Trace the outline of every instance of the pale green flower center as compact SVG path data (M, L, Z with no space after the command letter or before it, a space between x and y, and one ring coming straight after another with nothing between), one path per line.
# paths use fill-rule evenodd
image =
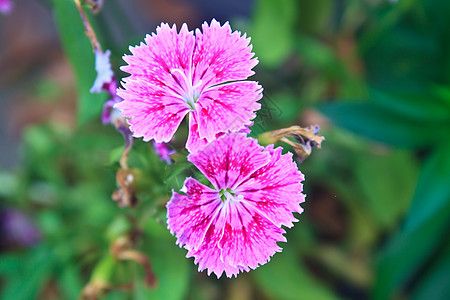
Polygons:
M180 95L189 107L190 109L195 110L196 105L195 104L198 100L201 94L200 87L202 83L202 79L194 85L193 84L192 76L191 75L187 76L186 75L182 70L176 68L171 70L172 73L178 73L183 78L185 85L185 87L183 87L184 93L184 95Z
M225 188L227 189L222 189L219 191L219 195L222 202L225 203L234 202L238 202L243 200L243 196L242 195L238 195L230 188Z

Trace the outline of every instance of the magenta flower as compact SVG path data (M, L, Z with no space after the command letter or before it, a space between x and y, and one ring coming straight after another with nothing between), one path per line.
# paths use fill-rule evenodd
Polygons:
M157 154L159 155L161 160L167 162L165 163L170 164L172 163L172 158L169 156L175 154L176 152L174 149L170 148L168 144L164 142L160 143L153 141L153 145Z
M191 178L187 178L181 191L186 194L173 193L171 200L167 204L167 221L170 232L176 236L178 245L188 250L187 257L195 257L194 263L199 264L199 272L208 269L208 275L214 272L219 279L224 271L227 277L236 276L241 271L248 271L266 263L273 254L282 250L276 242L286 242L282 226L292 227L296 219L292 213L304 211L299 204L304 202L305 196L302 192L303 175L292 160L292 154L282 154L282 147L274 149L272 144L264 149L256 140L239 133L228 134L212 142L204 149L190 154L188 158L206 177L212 183L213 188L208 187Z
M228 22L221 26L215 19L209 25L205 22L202 26L202 30L189 31L185 23L178 33L175 25L170 28L168 24L163 23L156 30L156 34L147 35L144 43L130 48L132 55L125 55L124 60L129 64L121 68L132 75L123 79L123 89L118 89L118 95L125 100L115 106L122 111L122 115L129 118L130 128L135 137L143 137L144 141L169 142L185 116L189 114L189 138L186 147L190 152L197 150L196 140L205 139L209 142L215 139L217 133L238 131L250 124L260 106L257 101L262 97L262 88L257 82L244 80L255 73L251 70L258 62L251 50L248 38L239 32L232 32Z

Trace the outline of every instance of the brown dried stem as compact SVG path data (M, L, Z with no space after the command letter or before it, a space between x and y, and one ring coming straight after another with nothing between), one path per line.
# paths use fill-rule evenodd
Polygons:
M152 269L149 258L144 254L134 249L130 249L133 243L131 235L127 235L119 238L111 245L111 252L114 257L120 260L131 260L137 263L142 266L146 276L145 281L147 286L155 287L157 283L156 277Z
M80 2L80 0L74 0L75 3L78 10L84 26L86 35L89 39L91 43L94 52L101 51L102 51L100 44L94 31L84 10Z

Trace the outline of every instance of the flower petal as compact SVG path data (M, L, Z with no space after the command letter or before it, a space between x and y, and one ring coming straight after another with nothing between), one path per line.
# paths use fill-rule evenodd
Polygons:
M202 93L196 105L196 110L198 113L198 128L200 137L205 138L210 141L216 138L216 134L222 132L235 132L243 129L253 123L250 121L256 117L255 111L259 110L261 106L257 101L261 99L262 95L262 88L257 82L249 81L243 81L239 82L235 82L213 87Z
M190 113L189 118L189 133L186 144L186 149L191 153L197 152L199 150L203 149L208 143L206 139L204 138L200 138L198 130L197 113L198 112L194 111Z
M227 265L238 267L240 266L255 269L260 265L264 264L277 252L281 252L282 248L277 245L278 241L286 242L286 238L282 234L286 232L253 209L246 207L245 202L231 202L229 205L230 209L227 217L223 235L218 245L222 250L222 261Z
M143 137L144 142L153 139L157 142L169 142L185 116L189 111L189 109L182 100L178 99L166 94L161 88L147 83L141 80L133 80L127 77L126 82L126 89L118 89L117 94L125 100L113 106L119 109L124 117L130 118L128 122L134 137Z
M163 23L156 29L156 34L148 35L145 39L146 44L142 43L135 47L130 47L131 55L125 55L124 59L129 65L122 66L122 70L132 75L124 79L123 84L124 89L119 89L117 94L125 100L115 107L122 109L122 115L129 118L130 129L134 132L134 137L144 137L144 142L154 138L157 142L168 142L171 138L189 109L183 97L184 93L188 88L188 83L186 79L191 71L192 57L195 42L193 32L188 30L185 23L178 34L175 24L172 28Z
M228 277L239 272L239 268L225 264L221 259L221 251L218 245L223 235L226 214L221 209L218 214L215 215L208 229L201 245L199 249L195 249L188 251L186 257L194 257L194 263L199 265L199 272L208 269L208 274L209 276L213 271L219 279L224 271Z
M205 138L200 138L198 130L197 115L197 111L190 112L189 121L189 133L186 145L186 149L191 153L196 152L205 148L208 142ZM250 127L254 124L252 123L237 132L242 133L249 134L251 131ZM226 134L230 134L230 132L220 132L216 134L216 139Z
M137 46L129 48L133 55L126 55L122 58L129 64L121 67L121 70L131 74L131 78L139 78L151 84L164 87L167 92L172 92L175 94L180 95L186 87L186 78L191 70L192 57L195 41L195 39L192 31L188 31L187 25L184 23L178 34L175 23L171 29L168 24L162 23L156 30L156 32L146 36L145 42Z
M204 88L229 81L244 80L255 73L251 70L258 62L257 58L253 58L252 47L249 38L237 31L232 33L228 21L221 27L219 22L213 19L210 26L205 22L202 26L202 33L198 28L195 33L196 37L196 44L193 59L193 65L194 69L193 78L194 84L198 84L201 79L201 87Z
M251 138L247 138L245 134L241 133L234 133L225 135L210 143L203 149L195 153L188 154L188 160L194 164L210 181L216 189L227 188L233 188L238 185L257 170L269 162L269 152L262 152L263 147L259 145L255 139Z
M167 204L167 221L171 234L176 234L177 242L180 246L184 246L187 250L191 250L200 248L211 222L212 218L216 215L219 208L222 203L217 191L213 190L191 178L187 178L182 189L188 195L184 195L173 192L171 200Z
M277 226L283 225L289 227L293 227L293 222L297 221L292 212L302 213L303 210L299 204L305 202L305 196L302 192L303 186L300 182L304 180L304 175L299 171L296 164L292 159L292 154L288 153L283 155L281 147L274 149L273 145L268 145L264 152L270 154L270 162L257 170L245 181L236 189L236 193L243 196L246 201L246 204L254 208L259 211Z

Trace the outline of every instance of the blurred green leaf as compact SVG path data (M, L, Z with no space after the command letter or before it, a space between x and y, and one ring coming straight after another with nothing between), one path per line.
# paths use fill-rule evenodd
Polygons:
M289 0L274 1L270 0L258 0L253 18L253 22L250 34L256 55L259 59L261 64L270 67L277 67L284 61L291 51L295 27L294 27L297 8L297 1Z
M385 299L416 275L432 254L437 251L443 238L447 236L450 223L450 184L450 173L449 144L442 146L426 161L422 171L411 208L404 227L400 233L393 238L381 256L374 292L374 299Z
M433 82L449 82L449 71L450 67L449 52L449 39L448 16L450 12L450 6L448 1L432 0L421 1L415 0L405 0L390 4L386 3L373 11L371 17L359 38L360 51L363 53L369 82L373 85L394 90L406 90L415 91L422 90Z
M331 0L316 0L314 1L298 1L299 11L297 15L296 22L298 23L299 31L313 34L314 33L322 33L328 30L330 26L330 20L334 12L335 6L335 2Z
M13 277L17 275L20 270L22 265L23 259L21 255L16 253L2 253L0 256L0 262L1 260L0 269L0 276L8 276Z
M123 154L124 150L124 146L120 146L113 149L111 150L109 158L109 162L111 165L115 163L119 163L120 160Z
M414 291L411 296L412 300L432 299L435 300L445 300L450 299L450 286L449 282L450 274L450 243L448 243L443 253L433 264L431 271L426 274L424 280L419 284L415 287Z
M357 156L354 166L355 170L356 183L362 190L364 197L367 201L368 211L373 214L379 225L384 228L392 228L401 215L402 217L409 205L411 197L413 196L416 183L418 170L417 163L409 153L404 151L395 151L384 155L378 155L366 154Z
M378 17L378 22L374 23L370 28L366 30L366 34L361 37L361 49L363 50L370 49L380 37L380 35L384 34L389 33L392 29L407 12L413 8L418 6L418 0L403 0L403 1L396 3L383 11L382 11Z
M281 300L307 300L311 299L320 300L331 300L338 299L327 287L321 284L311 276L308 270L306 270L299 260L295 256L293 250L286 246L282 253L277 253L267 264L252 272L252 276L260 289L271 298Z
M299 35L296 39L295 45L299 52L302 59L305 63L315 67L322 68L329 68L333 66L336 68L336 56L330 47L319 41L315 38L309 37L305 35Z
M2 287L0 298L4 300L16 300L37 299L38 294L46 280L47 280L54 262L51 250L46 245L42 245L20 256L21 258L19 269L15 276L10 276L4 277L5 283Z
M382 254L380 262L376 272L376 280L373 292L373 299L388 299L393 295L420 270L424 263L436 249L440 242L445 236L449 225L449 218L450 204L442 210L438 212L434 217L412 232L406 233L401 232L391 240L388 246Z
M425 94L421 93L401 93L391 92L389 94L378 90L372 89L370 92L372 100L378 105L392 112L418 121L427 122L450 122L450 105L436 93L429 93Z
M64 50L72 66L77 83L78 95L78 109L77 116L78 124L82 125L95 118L100 118L101 109L106 98L106 94L93 94L89 91L94 82L96 76L94 56L91 44L85 34L81 18L73 0L53 0L53 4L55 16Z
M410 211L405 222L404 231L410 232L415 230L430 219L434 218L435 215L449 205L450 201L450 142L437 147L432 155L428 157L422 168L415 195L412 202Z
M79 299L79 296L83 287L82 281L80 275L80 271L76 265L64 265L64 268L58 279L59 284L64 295L64 299L68 299L68 300L72 299L74 300Z
M105 235L107 239L111 242L112 242L121 236L123 236L128 232L132 231L132 227L128 219L123 215L118 215L112 220L107 229Z
M402 115L389 110L372 102L368 103L341 103L335 102L322 105L319 110L332 120L335 124L340 126L355 133L380 142L399 147L410 148L415 148L433 145L438 143L441 139L447 136L450 131L450 121L435 122L431 120L428 122L424 122L413 119L408 116Z
M171 237L169 232L166 228L165 221L163 225L154 221L156 220L149 220L150 225L146 226L143 249L150 259L152 266L158 282L156 288L145 287L142 281L139 281L135 290L135 299L155 299L168 300L185 299L188 291L191 271L193 270L192 259L186 259L186 250L178 247L175 243L175 239ZM167 239L161 238L161 234L171 238Z
M171 164L166 166L164 183L171 189L180 190L184 183L186 175L181 174L185 171L193 167L193 165L189 162L181 162L179 163Z

